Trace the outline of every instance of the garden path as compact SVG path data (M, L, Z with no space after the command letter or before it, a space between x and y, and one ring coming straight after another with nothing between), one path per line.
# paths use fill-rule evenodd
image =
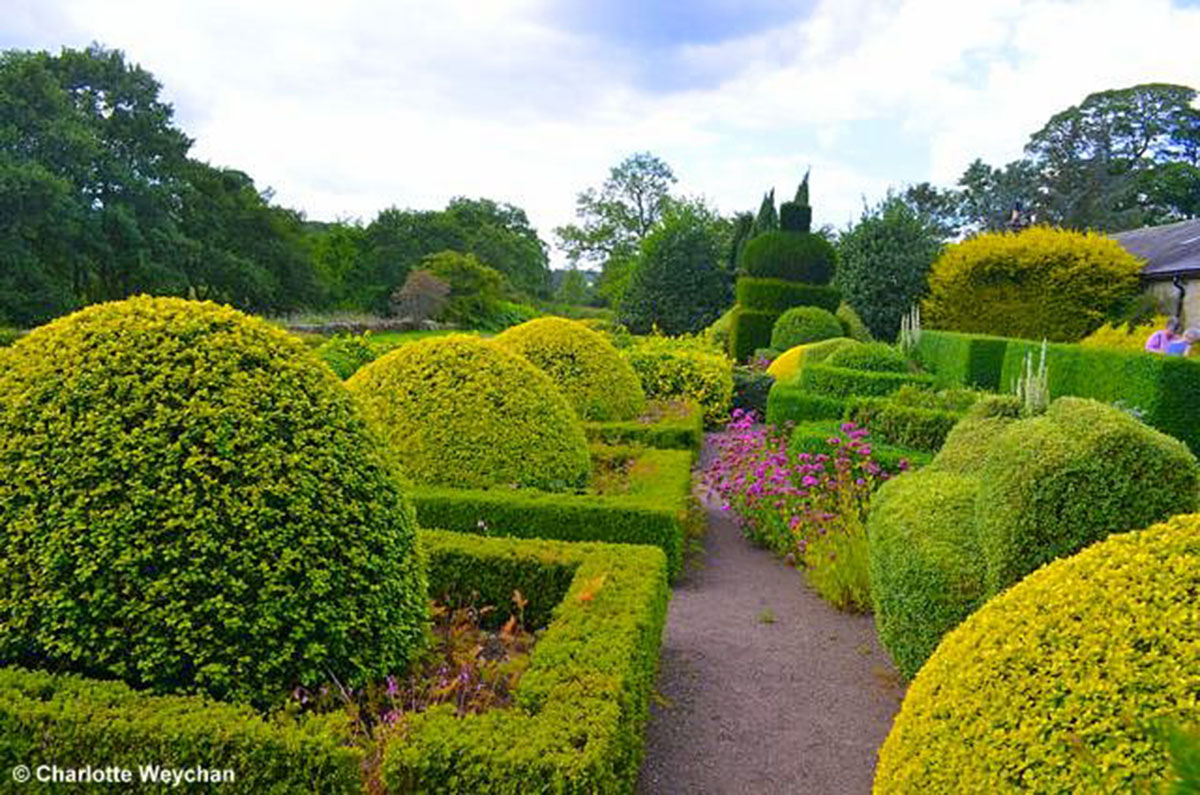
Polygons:
M829 606L804 584L801 575L767 551L750 546L728 515L708 503L709 520L704 553L674 589L663 641L656 697L647 728L646 756L637 791L646 795L677 793L869 793L878 749L889 729L904 692L901 680L877 642L871 617L841 613Z

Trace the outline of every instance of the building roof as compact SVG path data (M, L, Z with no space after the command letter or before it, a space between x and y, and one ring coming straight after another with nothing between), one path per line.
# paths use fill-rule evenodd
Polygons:
M1178 275L1200 276L1200 218L1152 227L1145 227L1112 235L1122 246L1135 255L1146 260L1148 264L1141 270L1145 279L1168 279Z

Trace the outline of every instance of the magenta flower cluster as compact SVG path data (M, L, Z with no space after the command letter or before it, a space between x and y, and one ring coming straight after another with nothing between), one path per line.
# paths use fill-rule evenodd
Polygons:
M802 554L813 538L832 532L843 532L863 526L871 491L889 476L872 459L867 430L849 422L842 424L839 434L829 437L826 453L790 452L787 433L758 423L754 412L735 410L725 433L716 438L716 454L704 470L704 484L721 502L721 509L732 512L746 537L783 555Z

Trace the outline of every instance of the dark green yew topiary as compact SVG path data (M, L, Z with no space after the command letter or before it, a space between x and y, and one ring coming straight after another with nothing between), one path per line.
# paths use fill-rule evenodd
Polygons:
M832 245L819 235L805 234L780 230L763 233L751 239L746 245L743 251L741 264L747 275L762 278L777 278L817 285L828 284L834 273L835 251Z
M524 358L490 342L462 334L425 340L402 346L358 371L347 383L371 422L388 441L402 475L420 484L470 488L516 485L558 490L584 486L591 470L586 437L574 409L548 376Z
M777 350L785 351L798 345L802 345L841 336L842 330L841 324L831 312L815 307L795 307L786 311L774 323L771 338L771 347Z
M158 692L203 691L223 699L270 705L297 685L317 685L334 677L350 687L404 669L423 641L428 611L423 572L415 547L415 519L351 400L336 378L297 339L263 322L215 304L140 297L89 308L34 331L9 350L0 377L0 662L114 678Z

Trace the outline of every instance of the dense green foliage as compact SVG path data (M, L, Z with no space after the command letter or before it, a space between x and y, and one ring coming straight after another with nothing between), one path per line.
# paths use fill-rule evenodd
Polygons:
M830 439L840 435L843 420L830 418L819 420L806 420L797 424L790 434L788 449L794 454L806 453L811 455L830 454ZM893 474L901 472L902 460L904 468L917 468L928 464L931 457L928 453L907 447L884 443L870 435L867 440L869 445L871 460L883 470Z
M1178 517L1148 530L1118 535L1038 571L982 607L947 636L917 676L880 754L875 783L876 793L983 792L1155 792L1169 780L1164 722L1195 725L1200 715L1194 694L1200 683L1200 653L1194 628L1200 624L1200 533L1195 515Z
M885 372L904 373L909 371L908 361L904 355L893 346L880 342L873 342L859 345L846 346L833 353L827 360L830 366L876 372Z
M943 410L902 404L890 398L851 398L847 403L845 417L858 425L868 427L873 440L880 440L892 444L930 452L937 452L945 441L947 435L963 416L963 412Z
M400 347L358 371L346 384L358 399L364 413L389 444L397 467L404 477L418 483L474 488L513 484L555 490L577 487L586 483L590 470L586 441L575 412L551 379L523 358L477 338L457 335L424 340Z
M768 396L775 382L775 378L770 374L751 366L736 366L733 371L734 389L732 408L753 411L757 417L762 418L766 417Z
M991 391L999 391L1012 385L1002 383L1001 375L1008 339L1001 337L940 331L923 330L913 355L916 360L927 370L933 373L940 385L949 386L963 385Z
M516 792L592 793L633 791L643 753L643 737L669 595L662 552L648 547L522 541L430 532L424 534L432 572L449 571L465 584L494 582L498 601L505 587L502 576L517 567L527 571L526 561L559 572L565 564L575 571L569 588L554 611L554 619L538 641L516 692L517 707L459 718L448 704L408 717L404 733L394 733L383 752L382 777L390 792L428 791L449 793ZM517 583L535 583L553 578L518 577ZM453 558L453 566L441 565L442 557Z
M773 328L780 315L778 311L756 310L748 309L739 305L732 310L731 327L728 342L728 349L733 359L738 362L746 362L750 360L757 349L770 347Z
M1093 401L1065 398L1055 401L1044 416L1014 421L1012 403L981 401L952 431L929 467L886 486L886 498L873 504L870 519L872 570L882 572L872 585L880 638L905 676L913 676L945 633L980 604L1043 565L1115 533L1197 509L1200 466L1181 443L1147 427L1117 409ZM970 514L964 513L968 492L975 494ZM945 500L926 497L941 493Z
M250 707L227 704L196 696L158 696L136 691L121 682L90 680L77 676L0 667L0 763L7 772L19 765L49 764L124 768L133 771L136 780L141 766L157 765L167 768L233 771L234 780L211 785L215 791L244 794L295 792L347 793L360 791L364 751L355 745L345 722L316 717L278 717L267 720ZM20 791L49 792L72 785L31 783L18 785Z
M829 311L817 307L803 306L789 309L780 315L773 326L770 346L780 351L785 351L796 346L842 336L842 326L835 316Z
M365 365L377 358L378 354L369 341L367 335L352 335L341 332L320 344L316 351L319 357L325 361L340 379L347 379Z
M214 304L142 297L92 307L35 330L7 351L0 382L0 652L5 662L110 677L159 692L202 690L224 699L271 703L297 685L318 685L333 675L350 686L402 669L422 640L427 610L411 512L350 399L334 376L297 340L267 324Z
M698 404L689 400L653 401L647 407L646 413L641 417L624 421L584 422L584 429L589 441L613 445L637 445L662 449L686 449L698 454L703 442L704 426L703 412Z
M541 318L511 328L494 339L496 344L527 359L546 374L567 397L582 420L607 421L629 420L639 415L645 407L645 399L638 376L628 362L605 337L579 323L561 318Z
M838 308L841 300L837 289L827 285L814 285L774 278L741 277L736 282L736 302L747 309L780 312L795 306L815 306L833 312Z
M898 197L890 196L876 207L865 209L858 223L840 235L837 248L838 262L835 282L843 297L868 327L872 335L881 339L894 340L899 330L901 318L925 293L927 276L942 247L941 241L926 219L915 212Z
M440 488L414 488L412 498L420 525L465 533L547 539L650 545L660 547L666 557L668 571L672 580L682 572L687 501L690 490L691 452L679 450L645 450L637 455L628 493L612 495L557 494L527 490L479 490Z
M921 373L875 372L837 367L826 364L808 364L801 370L797 385L801 388L817 394L843 399L855 396L887 396L905 385L932 386L933 380L931 376Z
M872 342L873 338L869 330L856 311L846 302L842 301L837 308L835 314L842 324L844 336L860 342Z
M777 382L768 393L766 420L769 424L780 425L789 422L801 422L813 420L840 419L845 411L845 401L836 397L814 394L796 385Z
M618 319L636 334L646 334L656 327L663 333L673 335L699 332L716 320L728 306L732 297L730 276L721 263L720 241L713 230L713 218L688 204L675 204L667 211L656 226L643 238L630 273L628 285L617 305Z
M924 304L924 320L930 328L1051 341L1078 341L1124 309L1138 295L1141 261L1105 235L1039 227L1034 227L1019 233L984 234L947 247L929 273L929 295Z
M772 231L758 235L747 242L743 250L741 265L748 276L763 278L774 278L816 285L827 285L833 276L836 256L833 246L821 236L780 231Z
M647 398L672 400L679 399L694 401L702 408L706 427L719 427L728 419L733 393L732 363L724 356L704 346L690 343L686 340L654 336L637 339L624 353L638 375Z

